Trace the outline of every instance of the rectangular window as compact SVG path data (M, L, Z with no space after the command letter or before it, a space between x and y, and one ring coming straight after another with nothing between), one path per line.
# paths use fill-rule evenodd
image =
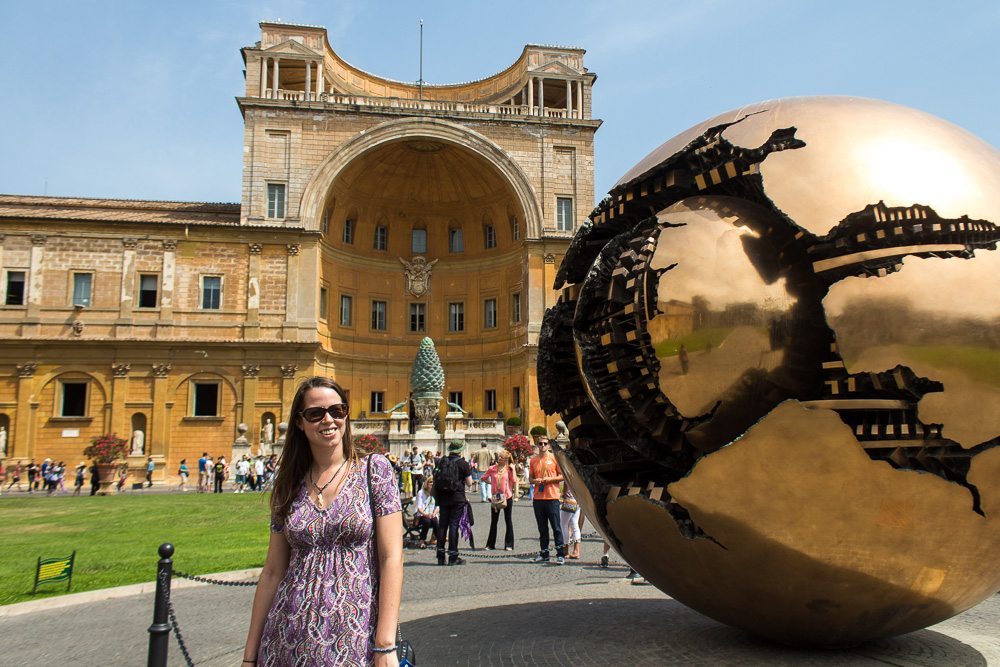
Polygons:
M426 229L418 228L412 230L412 253L421 255L426 253L427 245L427 233Z
M484 240L486 249L496 248L496 233L495 228L492 224L484 225Z
M484 300L484 320L483 325L485 329L489 329L496 328L497 324L497 300L494 298Z
M158 274L140 274L139 279L139 289L138 308L156 308L158 304Z
M192 414L196 417L214 417L219 416L219 407L220 385L216 382L192 382L193 396Z
M378 300L372 300L371 319L371 329L374 331L386 331L387 302Z
M463 395L461 391L450 391L448 395L448 402L461 408L463 405ZM450 410L454 407L449 406Z
M573 199L568 197L557 197L557 230L562 231L572 231L574 226L573 221Z
M453 303L449 303L449 332L460 332L464 331L464 303L460 302L455 302Z
M521 319L521 292L512 293L511 308L511 319L513 323L520 323Z
M354 230L355 222L352 218L347 218L344 223L343 234L342 239L345 244L353 244L354 234Z
M353 321L353 297L349 295L341 295L340 300L340 325L347 327L351 326Z
M496 395L496 390L492 389L486 389L485 392L485 401L484 399L485 410L488 412L494 412L497 410Z
M322 285L319 290L319 319L324 321L328 319L328 289Z
M73 284L72 305L80 307L91 307L91 301L93 274L89 273L73 273Z
M412 303L409 308L410 314L409 332L422 332L426 331L426 304L420 303Z
M221 308L222 286L222 276L202 276L202 291L201 308L207 310L217 310Z
M268 205L267 212L267 217L271 219L280 219L285 217L285 200L286 186L282 184L268 183L267 188Z
M21 306L25 305L25 281L26 273L23 271L8 271L6 282L6 294L5 305L12 306Z
M387 227L384 225L377 225L375 229L374 242L373 246L375 250L382 251L387 251Z
M520 237L520 230L518 222L516 217L512 216L511 215L510 220L511 232L512 240L518 241Z
M384 391L372 391L370 399L370 413L383 413L385 409L384 396Z
M61 382L61 402L59 416L64 417L85 417L87 414L87 396L88 382Z
M464 245L462 229L459 226L454 228L449 228L449 253L459 253L464 251Z
M520 387L513 387L512 397L513 407L518 411L521 407L521 396Z

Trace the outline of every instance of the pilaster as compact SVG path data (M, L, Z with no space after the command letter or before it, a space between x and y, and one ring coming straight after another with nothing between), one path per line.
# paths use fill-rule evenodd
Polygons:
M34 448L33 444L34 422L38 403L34 397L35 383L34 375L38 365L32 361L16 366L18 375L17 392L16 398L17 402L14 431L8 442L8 457L28 459L32 457Z
M257 399L258 381L260 370L260 365L244 364L242 368L243 381L241 406L237 411L237 423L243 422L249 426L249 441L252 449L252 443L259 441L259 434L260 426L256 417L255 408Z
M261 265L262 245L257 243L249 243L248 268L247 273L248 277L247 292L246 315L244 326L244 338L249 339L259 338L259 319L260 297Z
M128 376L131 365L122 363L114 363L112 367L111 414L109 428L110 432L122 434L129 434L122 437L130 438L131 430L131 425L128 419L125 403L126 404Z
M148 429L151 435L146 441L146 454L151 455L167 456L168 448L169 420L173 401L167 402L168 383L171 368L170 364L156 364L152 366L153 378L153 408L150 423Z
M128 237L122 239L123 247L121 270L121 284L119 314L115 329L117 337L129 337L132 332L132 313L134 305L135 277L135 267L137 239Z

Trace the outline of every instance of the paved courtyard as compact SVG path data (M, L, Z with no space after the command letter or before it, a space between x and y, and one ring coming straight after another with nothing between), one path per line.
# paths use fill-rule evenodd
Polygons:
M623 578L628 569L619 563L603 570L598 565L602 544L597 538L584 541L582 559L563 566L533 564L501 552L476 552L463 567L436 567L433 550L406 550L402 615L404 635L413 642L421 665L1000 665L1000 596L933 628L843 651L802 651L767 643L701 616L649 586L631 585ZM84 602L59 608L43 608L23 614L10 607L0 609L0 635L4 640L2 665L145 665L153 596L149 592L110 599L94 593L82 594ZM176 588L172 596L180 628L196 665L218 667L239 664L253 589L201 585ZM516 554L537 549L536 531L529 502L515 505ZM473 501L477 547L485 542L489 519L488 506ZM184 665L175 640L170 641L170 665ZM196 567L177 552L174 566L182 571Z

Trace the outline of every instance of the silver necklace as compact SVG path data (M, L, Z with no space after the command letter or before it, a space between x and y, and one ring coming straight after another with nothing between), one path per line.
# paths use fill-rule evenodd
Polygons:
M347 461L346 457L329 481L321 487L317 485L317 484L313 477L312 470L309 471L310 482L317 491L317 506L321 509L325 507L325 503L323 493L333 482L337 478Z

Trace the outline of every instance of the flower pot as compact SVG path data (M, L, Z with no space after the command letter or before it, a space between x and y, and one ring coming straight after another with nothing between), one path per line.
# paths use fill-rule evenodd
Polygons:
M117 481L117 473L120 467L120 463L96 463L99 475L99 486L98 495L108 495L112 493L114 486Z

